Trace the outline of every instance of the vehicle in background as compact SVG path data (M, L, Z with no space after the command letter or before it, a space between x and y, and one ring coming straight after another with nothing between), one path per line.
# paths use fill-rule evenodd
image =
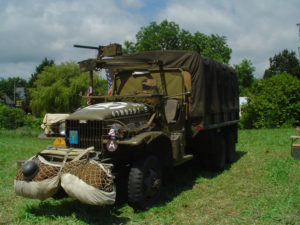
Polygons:
M42 134L38 136L38 138L43 139L54 139L58 137L64 137L65 135L65 121L69 114L56 114L49 113L45 114L41 127L43 129L43 133Z

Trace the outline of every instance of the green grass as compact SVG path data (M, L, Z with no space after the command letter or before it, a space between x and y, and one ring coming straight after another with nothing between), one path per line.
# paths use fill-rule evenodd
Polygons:
M49 199L42 201L23 198L15 195L13 188L13 181L16 170L16 160L21 159L27 159L50 144L50 141L38 140L32 133L16 131L12 132L5 131L0 133L0 223L13 224L300 224L300 160L296 161L290 155L290 135L298 135L294 129L275 129L271 130L239 130L239 142L237 146L237 161L230 166L228 165L222 173L214 173L201 170L195 161L190 162L175 169L174 174L169 175L165 185L158 205L141 212L135 212L122 199L116 206L91 206L82 204L76 200L70 199L57 200Z

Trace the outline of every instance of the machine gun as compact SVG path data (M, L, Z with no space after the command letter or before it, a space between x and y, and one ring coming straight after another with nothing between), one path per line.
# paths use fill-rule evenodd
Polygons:
M104 57L111 57L118 56L122 55L122 46L119 44L114 43L106 46L101 46L97 47L93 46L77 45L74 45L74 47L80 48L91 49L98 50L97 59L100 59Z
M81 72L89 72L90 81L90 85L89 85L91 90L90 95L93 95L93 70L95 70L96 69L97 61L101 61L103 57L111 57L118 56L122 55L122 46L119 44L116 43L105 46L100 46L96 47L94 46L76 45L75 43L74 47L79 48L83 48L87 49L98 50L97 58L95 59L90 59L79 62Z

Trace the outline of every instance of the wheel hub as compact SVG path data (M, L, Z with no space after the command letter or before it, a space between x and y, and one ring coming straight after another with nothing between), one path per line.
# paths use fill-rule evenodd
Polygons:
M159 188L161 184L161 180L158 175L158 174L155 170L151 169L149 169L148 174L144 181L145 187L145 193L147 197L151 197L155 195L159 189Z

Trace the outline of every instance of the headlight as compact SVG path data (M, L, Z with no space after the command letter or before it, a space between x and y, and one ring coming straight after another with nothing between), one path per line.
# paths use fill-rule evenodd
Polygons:
M65 122L64 122L60 124L59 127L59 134L63 136L65 136L66 131L66 127Z

